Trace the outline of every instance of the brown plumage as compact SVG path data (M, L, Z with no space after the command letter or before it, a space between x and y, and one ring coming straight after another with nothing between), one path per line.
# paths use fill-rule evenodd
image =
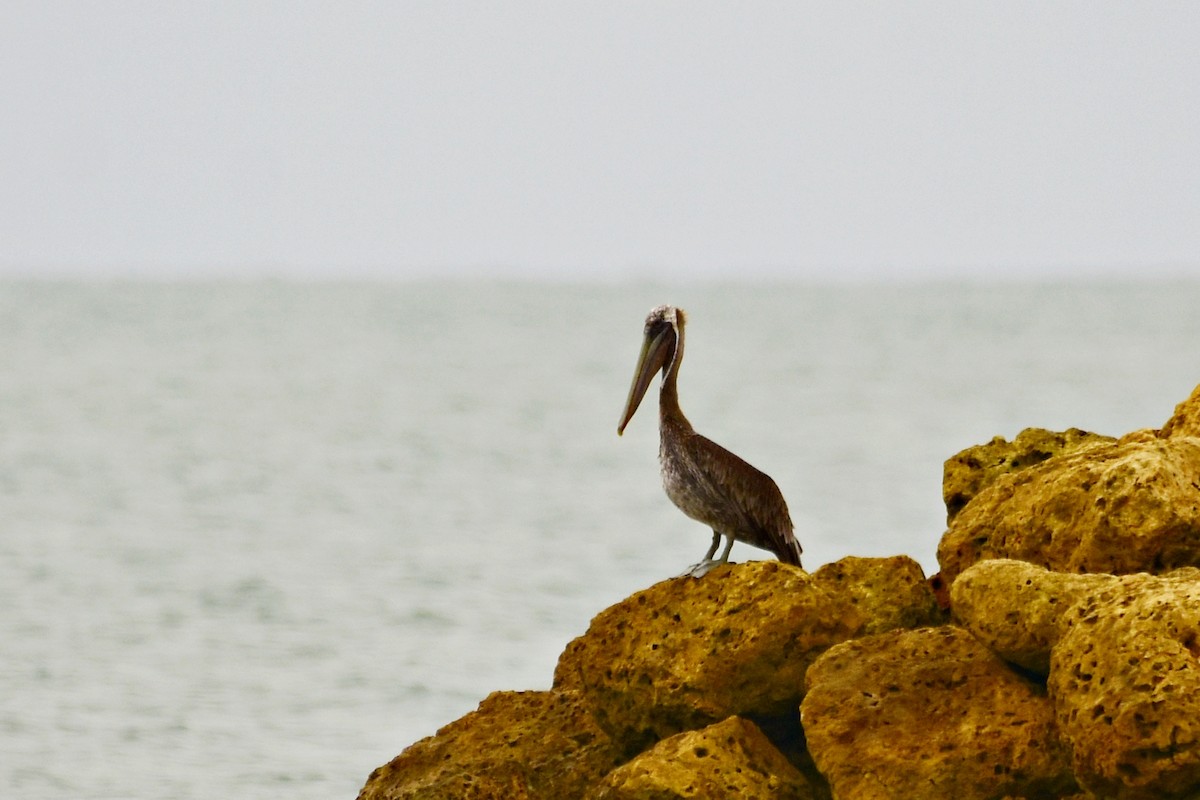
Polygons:
M793 535L793 526L783 497L773 479L732 453L694 431L678 405L677 378L683 354L685 317L683 310L666 305L652 309L645 322L645 339L625 409L618 427L620 435L639 406L656 372L662 371L659 408L660 424L660 459L664 489L674 504L690 517L713 528L713 542L703 562L697 566L701 575L714 563L727 563L734 540L770 551L781 561L800 566L801 548ZM711 561L723 534L729 540L718 562Z

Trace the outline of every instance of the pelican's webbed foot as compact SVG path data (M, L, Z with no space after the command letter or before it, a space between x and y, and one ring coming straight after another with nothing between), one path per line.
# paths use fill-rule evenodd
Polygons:
M722 534L714 528L712 544L702 561L692 565L683 573L679 577L689 576L695 578L701 578L717 566L728 563L729 556L735 539L729 535L727 544L720 559L713 558L720 543Z
M685 577L702 578L712 570L717 567L729 562L718 559L706 559L698 563L692 565L677 577Z

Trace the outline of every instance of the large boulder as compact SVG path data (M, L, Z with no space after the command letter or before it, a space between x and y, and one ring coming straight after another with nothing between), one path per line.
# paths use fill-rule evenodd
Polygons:
M359 794L359 800L553 800L577 798L623 760L616 747L596 725L574 692L495 692L482 702L479 708L404 750L399 756L374 771Z
M736 798L772 798L776 800L814 800L820 795L753 723L738 717L731 718L699 730L686 732L667 738L612 772L588 795L588 800L668 800Z
M1160 572L1183 566L1200 564L1200 439L1185 437L1165 439L1140 431L1114 443L1089 446L1000 477L974 497L953 519L938 548L938 559L947 585L972 563L995 558L1019 559L1064 572L1134 573L1139 571Z
M779 562L757 561L717 568L701 579L682 577L658 583L595 616L587 632L567 646L556 669L554 688L579 690L601 726L632 755L658 740L683 731L700 728L736 715L781 722L794 718L804 690L804 673L813 659L832 644L867 633L908 625L936 624L941 617L918 564L908 557L847 559L824 567L813 575Z
M1100 796L1129 800L1200 796L1200 570L1188 569L1169 576L1124 576L1092 589L1067 611L1064 634L1052 650L1048 686L1056 708L1060 728L1072 745L1074 771L1081 785Z
M595 616L586 633L569 644L555 670L554 688L577 688L600 725L632 755L659 740L687 730L701 728L735 715L793 713L803 693L804 674L812 660L830 645L857 635L865 620L849 598L829 592L802 569L777 562L757 561L717 568L700 579L684 577L667 580L635 594Z
M1073 772L1081 785L1099 796L1124 800L1200 796L1200 569L1186 568L1164 575L1074 575L1052 572L1021 561L984 561L964 571L952 587L955 615L987 645L1006 658L1048 674L1047 685L1061 733L1071 747Z
M1160 435L1164 438L1191 437L1200 437L1200 385L1198 385L1187 399L1176 406L1174 413L1161 430Z
M1037 428L1029 428L1021 431L1011 443L998 435L986 444L972 446L954 455L944 463L943 484L943 500L947 510L947 522L953 519L968 502L1002 476L1034 466L1054 457L1074 452L1100 444L1112 443L1116 439L1074 428L1061 432Z
M1091 591L1112 581L1114 576L1103 574L1080 574L1053 572L1024 561L999 559L983 561L970 567L959 576L951 588L954 618L1002 658L1044 676L1049 672L1051 647L1059 641L1068 624L1067 610Z
M963 628L947 627L893 631L839 644L820 657L807 672L808 691L800 709L810 752L832 788L834 799L863 800L910 798L967 800L1013 796L1055 798L1078 790L1069 770L1069 755L1057 732L1053 709L1041 686L1018 675Z
M866 635L899 628L911 628L935 625L944 621L944 616L919 564L909 556L877 557L870 558L850 556L823 566L813 573L814 582L832 594L846 598L862 615L863 623L856 635Z

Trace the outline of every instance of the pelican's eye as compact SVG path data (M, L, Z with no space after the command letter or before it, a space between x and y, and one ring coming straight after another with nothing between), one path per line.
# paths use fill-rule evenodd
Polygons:
M649 337L655 337L672 327L665 319L659 318L648 322L645 327L645 335Z

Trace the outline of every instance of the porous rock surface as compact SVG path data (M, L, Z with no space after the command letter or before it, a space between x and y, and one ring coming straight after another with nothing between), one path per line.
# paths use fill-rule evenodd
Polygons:
M1101 796L1127 800L1200 795L1200 570L1188 569L1169 576L1123 576L1091 589L1067 612L1063 636L1052 649L1048 688L1055 702L1060 728L1073 745L1073 767L1081 785Z
M1077 790L1069 769L1068 750L1058 735L1053 709L1041 686L1017 674L964 629L945 627L893 631L839 644L820 657L807 672L808 691L800 709L811 755L833 790L833 797L848 800L904 798L994 798L1006 796L1057 797Z
M1164 438L1193 437L1200 437L1200 384L1193 391L1189 397L1177 405L1173 415L1164 425L1159 435Z
M595 616L585 634L568 644L555 670L554 688L577 688L602 728L637 752L656 741L686 730L701 728L734 715L782 713L794 709L803 693L804 672L815 656L834 643L850 638L862 627L865 619L849 599L832 594L799 568L775 562L752 562L717 568L701 579L684 577L667 580L635 594Z
M612 772L587 795L588 800L668 800L736 798L771 798L775 800L813 800L821 796L754 724L739 717L730 718L702 729L681 733L663 740Z
M1200 569L1186 568L1161 576L1147 575L1062 574L1017 561L983 561L964 572L953 586L955 616L995 652L1012 661L1048 674L1047 685L1061 733L1071 746L1073 771L1080 784L1100 797L1125 799L1200 796Z
M719 568L699 580L685 577L661 582L600 613L585 634L568 645L556 669L554 687L579 689L600 725L615 739L639 750L658 740L683 731L700 728L734 715L769 716L794 713L804 690L804 674L814 657L830 646L868 631L883 630L914 619L929 625L937 611L919 566L909 559L855 559L811 575L798 568L775 562L752 562Z
M956 454L945 462L943 473L943 500L946 507L948 523L974 497L1000 477L1041 463L1049 458L1077 451L1092 446L1114 442L1114 438L1073 428L1060 432L1039 428L1027 428L1019 433L1011 443L999 435L987 443L970 447Z
M507 800L577 798L622 760L617 748L596 725L574 692L569 692L494 692L481 703L478 709L440 729L437 733L410 746L389 763L374 770L358 796L360 800Z
M1062 572L1161 572L1182 566L1200 565L1200 439L1185 437L1166 439L1140 432L1113 443L1089 446L996 479L955 515L937 550L942 577L949 585L964 569L984 559L1003 558L1023 560Z
M1067 624L1067 611L1089 591L1109 583L1114 576L1103 574L1079 574L1055 572L1023 561L1000 559L983 561L974 565L961 574L951 588L954 618L994 652L1009 661L1044 676L1049 672L1050 650L1061 637Z
M861 636L899 628L909 628L934 625L946 620L919 564L907 555L882 558L866 558L850 556L823 566L813 573L813 581L833 595L846 598L861 614L863 623L855 635Z

